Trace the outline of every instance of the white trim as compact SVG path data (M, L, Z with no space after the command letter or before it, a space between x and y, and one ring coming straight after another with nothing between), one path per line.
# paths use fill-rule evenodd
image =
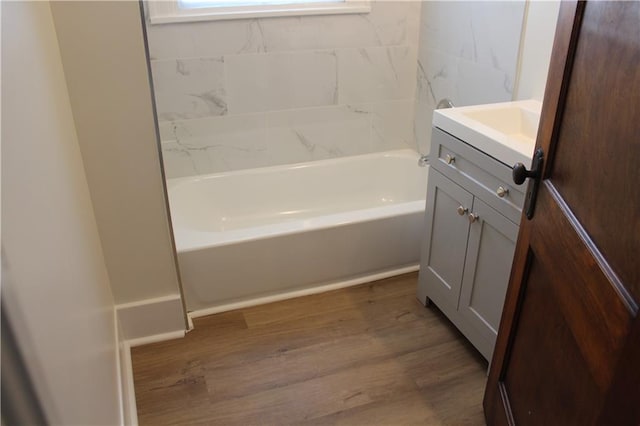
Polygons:
M116 352L116 366L118 378L118 394L120 409L120 424L124 426L137 426L138 424L133 373L130 350L130 346L126 340L123 340L123 336L117 315L117 311L114 307L114 320Z
M188 325L188 330L186 331L187 333L191 331L195 328L193 321L193 318L189 315L187 315Z
M133 369L131 357L131 348L142 345L184 337L185 330L172 331L125 340L125 335L120 317L132 313L137 314L149 312L149 306L154 309L167 307L167 302L171 305L175 304L176 296L168 296L144 301L118 305L114 310L115 343L118 349L116 357L116 366L118 377L118 395L120 403L120 424L124 426L138 426L137 407L136 402ZM182 315L182 307L179 314Z
M185 322L184 310L180 294L171 295L124 304L116 305L116 312L125 340L132 341L136 341L146 338L153 338L154 336L180 332L184 335L187 325Z
M168 301L172 301L177 298L181 298L179 294L173 294L171 295L163 296L131 302L119 304L115 305L116 310L128 309L133 308L139 307L144 305L160 303Z
M121 384L123 391L123 397L122 401L123 405L123 424L129 426L137 426L138 422L134 383L133 376L133 371L131 357L131 346L128 341L123 341L120 346L120 362L122 370L121 377L125 381Z
M124 426L127 424L125 420L126 415L125 414L127 403L124 398L125 393L124 388L125 384L124 377L123 362L121 350L120 334L120 329L115 308L113 310L114 334L116 353L116 368L118 388L117 390L118 396L120 425Z
M329 2L286 4L282 5L262 5L223 7L180 8L177 0L148 0L149 20L151 24L161 24L183 22L208 21L238 19L247 19L271 17L311 15L348 14L361 13L369 13L371 9L369 0L346 0L342 2Z
M140 338L130 339L127 342L130 347L134 347L141 346L149 344L182 338L185 336L186 330L180 330L176 331L153 335L141 337Z
M230 303L199 310L192 311L187 314L191 318L197 318L223 312L276 302L299 297L311 295L344 288L387 278L420 270L418 264L369 275L367 275L352 279L303 289L290 291L262 297L255 298L248 300Z

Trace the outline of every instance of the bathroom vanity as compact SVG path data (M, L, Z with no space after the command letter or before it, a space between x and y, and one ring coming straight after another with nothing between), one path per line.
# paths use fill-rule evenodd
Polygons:
M512 178L512 165L520 161L529 168L534 147L540 108L540 103L533 101L525 101L480 106L438 110L434 114L425 218L426 223L422 249L417 297L424 304L434 303L487 359L491 359L499 325L513 258L525 196L526 185L514 185Z

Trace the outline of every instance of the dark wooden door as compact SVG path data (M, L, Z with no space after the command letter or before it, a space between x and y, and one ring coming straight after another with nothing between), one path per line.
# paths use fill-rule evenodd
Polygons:
M545 161L534 216L530 221L523 218L503 314L484 399L485 416L488 424L549 425L640 424L640 322L637 314L640 297L640 2L565 2L561 7L537 143L545 152Z

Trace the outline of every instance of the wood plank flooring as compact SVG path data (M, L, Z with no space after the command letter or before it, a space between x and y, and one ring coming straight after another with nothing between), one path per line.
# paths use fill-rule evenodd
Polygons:
M195 329L182 339L133 348L132 355L139 420L141 425L190 424L237 425L482 425L484 421L481 404L486 378L487 363L435 307L425 308L414 298L418 274L413 273L351 288L209 316L195 320Z

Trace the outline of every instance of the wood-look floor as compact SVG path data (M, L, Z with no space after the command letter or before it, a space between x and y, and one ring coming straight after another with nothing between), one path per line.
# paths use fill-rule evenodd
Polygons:
M415 299L416 273L341 290L214 315L195 320L195 329L182 339L134 348L132 353L138 414L141 425L183 424L252 425L410 425L484 425L481 403L486 379L487 363L435 307L425 308Z

